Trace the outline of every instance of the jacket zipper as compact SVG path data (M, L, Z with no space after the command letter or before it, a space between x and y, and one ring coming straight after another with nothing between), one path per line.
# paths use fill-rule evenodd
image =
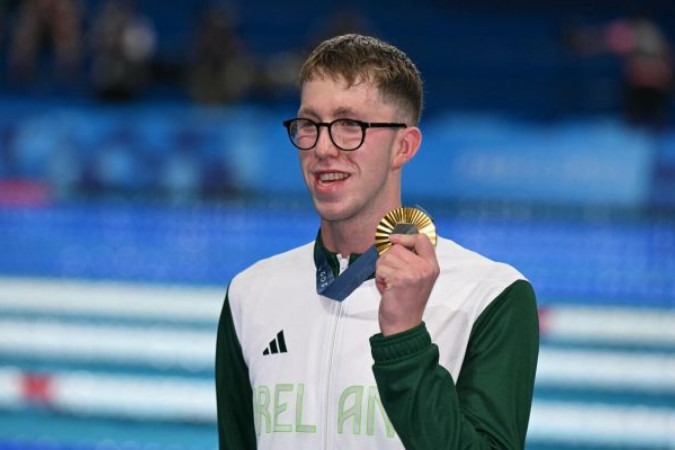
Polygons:
M335 306L333 306L334 315L331 324L329 338L329 354L327 360L327 381L325 395L325 399L324 430L324 450L329 450L332 446L329 437L331 429L329 425L332 410L330 401L333 390L333 374L334 358L337 341L337 331L339 323L343 313L343 302L339 301L335 301ZM349 263L349 259L338 256L339 266L339 275L346 269Z

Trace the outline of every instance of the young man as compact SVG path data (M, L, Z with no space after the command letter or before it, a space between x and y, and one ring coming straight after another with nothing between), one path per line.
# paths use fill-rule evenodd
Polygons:
M322 42L309 57L300 72L301 100L297 118L284 122L292 142L297 148L303 175L321 221L316 241L257 263L236 276L229 285L219 325L216 360L216 382L220 449L398 449L523 448L529 417L538 350L537 304L531 286L514 268L487 259L441 237L435 249L427 234L390 234L391 247L359 275L350 270L371 256L376 227L388 212L401 206L401 171L419 150L422 134L417 126L422 108L422 81L416 68L403 52L379 40L359 35L344 35ZM327 294L331 283L352 286L339 294Z

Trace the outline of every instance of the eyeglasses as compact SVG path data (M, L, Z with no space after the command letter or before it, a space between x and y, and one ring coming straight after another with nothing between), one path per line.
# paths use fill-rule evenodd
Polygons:
M286 120L282 123L287 129L289 137L293 145L300 150L306 151L312 149L317 144L321 127L327 127L331 142L339 149L345 151L353 151L359 148L363 143L365 139L366 129L371 128L404 128L408 126L404 123L372 122L365 122L353 119L336 119L329 123L323 122L316 122L310 119L300 118Z

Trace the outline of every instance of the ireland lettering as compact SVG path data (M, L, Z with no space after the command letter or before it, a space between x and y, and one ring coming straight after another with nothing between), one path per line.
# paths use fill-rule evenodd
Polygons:
M308 399L305 394L305 383L282 383L271 386L259 385L254 387L253 395L254 422L257 435L264 433L316 433L321 423L319 417L306 417ZM335 416L337 420L336 428L338 433L373 436L379 428L389 438L395 438L395 431L384 410L376 386L369 386L353 385L344 389L339 397Z
M254 424L257 435L262 433L281 432L315 433L316 425L303 422L304 392L305 384L278 384L271 388L264 385L256 386L253 391ZM290 413L295 410L295 414Z

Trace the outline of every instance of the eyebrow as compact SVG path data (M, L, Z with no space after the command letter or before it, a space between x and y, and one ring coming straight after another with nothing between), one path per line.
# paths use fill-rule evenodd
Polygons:
M298 117L309 116L316 118L318 118L318 114L316 114L312 108L300 108L297 113Z
M340 107L333 111L333 115L336 116L343 116L348 115L346 116L353 115L358 115L352 108L346 107Z
M339 107L331 112L334 117L347 116L359 116L359 114L353 109L349 107ZM307 108L302 108L298 111L298 115L301 116L305 115L317 118L318 120L320 117L313 108L309 107Z

